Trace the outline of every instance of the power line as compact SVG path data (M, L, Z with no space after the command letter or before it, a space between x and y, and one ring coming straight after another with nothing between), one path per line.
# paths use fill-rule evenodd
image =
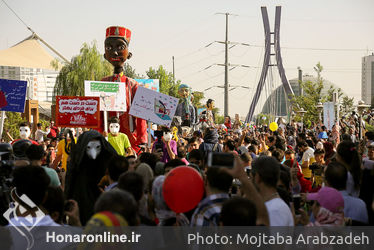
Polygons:
M247 90L251 89L250 87L242 85L231 85L230 83L229 88L232 88L228 91L230 91L234 90L238 88L249 89ZM200 91L200 92L204 92L210 90L214 88L224 88L225 86L218 85L214 85L212 86Z
M162 48L167 47L171 44L183 37L189 34L189 32L197 26L199 27L195 29L200 29L203 27L208 25L209 27L209 22L206 22L214 15L211 15L207 16L203 19L201 19L192 24L188 27L182 31L178 33L171 36L172 37L166 40L168 41L161 43L164 45L160 47Z
M39 40L41 42L51 50L62 59L67 63L69 63L69 61L56 50L45 41L39 36L37 35L35 31L24 22L17 14L5 1L6 0L2 0L3 3L8 7L10 11L12 11L15 15L26 27L31 33L32 31L32 35L28 38L26 39L31 39L35 38Z
M225 50L221 50L221 51L215 54L212 54L208 52L208 48L207 50L205 46L204 48L199 49L199 50L195 52L197 52L201 50L206 49L205 51L210 55L208 56L188 64L184 65L179 68L176 69L179 70L184 70L184 69L201 62L211 58L214 57L216 57L222 54ZM233 56L237 57L241 57L245 55L249 50L248 48L245 53L244 52L241 56L235 55ZM229 49L230 49L234 48L237 44L234 45L228 48ZM192 54L194 53L193 51Z
M198 48L200 49L194 51L181 56L176 57L176 59L179 59L192 55L201 51L215 43L215 42L215 41L208 44L201 48Z
M16 17L26 26L26 28L30 30L30 28L17 14L5 1L6 0L2 0L3 3L7 6L9 10L13 12Z
M282 18L282 20L289 22L340 22L338 23L345 22L350 22L348 23L356 22L360 22L369 23L374 22L374 20L362 19L363 20L355 19L348 20L346 19L312 19L294 18ZM240 17L248 18L253 19L258 19L261 17L257 16L252 16L241 14L240 13Z
M282 46L281 49L286 49L303 50L308 50L325 51L373 51L373 49L363 49L345 48L310 48L296 47L292 47ZM250 45L251 47L255 47L262 48L265 46L261 45Z
M181 68L177 68L178 72L179 71L183 70L193 65L195 65L199 63L208 59L212 58L212 56L207 56L209 57L205 57L197 61L191 62L193 63L189 63L180 67Z

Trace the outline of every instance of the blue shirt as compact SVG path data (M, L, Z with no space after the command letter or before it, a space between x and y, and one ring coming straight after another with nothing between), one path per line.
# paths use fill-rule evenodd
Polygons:
M323 131L319 133L318 138L319 139L328 139L328 137L326 131Z
M363 200L360 199L349 195L347 191L345 189L344 191L340 191L343 197L344 201L344 217L348 217L352 219L353 220L368 224L368 214L367 210L366 205Z

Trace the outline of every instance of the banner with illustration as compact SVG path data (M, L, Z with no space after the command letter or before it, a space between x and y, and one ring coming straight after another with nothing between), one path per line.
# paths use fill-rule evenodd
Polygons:
M88 97L66 96L56 96L56 126L61 127L75 127L98 128L100 125L100 102L99 97Z
M4 79L0 79L0 111L7 111L23 113L24 112L26 96L27 86L27 82L25 81L11 80Z
M126 98L124 98L126 95L126 87L125 83L119 82L92 81L85 81L85 96L96 97L100 97L100 111L121 111L126 112Z
M159 92L159 79L133 79L136 81L140 84L140 86Z
M332 102L325 102L327 103L323 103L323 122L325 127L329 130L331 130L333 125L335 124L335 112L334 103Z
M173 118L179 101L178 98L172 97L143 87L139 87L133 100L132 104L130 108L130 115L141 118L148 121L161 125L165 125L170 127Z

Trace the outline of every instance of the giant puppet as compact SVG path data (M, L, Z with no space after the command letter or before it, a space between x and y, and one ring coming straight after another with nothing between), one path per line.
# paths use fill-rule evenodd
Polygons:
M145 120L129 115L129 112L131 104L139 85L135 80L125 76L123 72L125 61L131 58L132 54L128 49L131 36L131 31L123 27L115 26L111 26L106 29L105 50L104 58L114 66L114 74L110 76L103 78L102 81L123 82L126 84L126 97L127 110L119 116L121 132L125 133L128 137L133 148L136 149L138 145L147 142L147 124ZM114 116L117 114L111 111L109 116Z
M177 107L175 115L181 117L182 122L181 126L183 126L192 127L196 122L195 118L196 120L195 108L192 104L192 100L191 89L187 84L181 84L179 87L178 91L180 98L180 102Z

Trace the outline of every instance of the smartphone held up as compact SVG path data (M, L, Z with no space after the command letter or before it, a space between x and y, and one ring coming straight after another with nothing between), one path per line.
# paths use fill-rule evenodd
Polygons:
M231 153L213 152L209 152L207 156L207 163L208 167L221 167L232 168L234 167L235 159L234 155Z

